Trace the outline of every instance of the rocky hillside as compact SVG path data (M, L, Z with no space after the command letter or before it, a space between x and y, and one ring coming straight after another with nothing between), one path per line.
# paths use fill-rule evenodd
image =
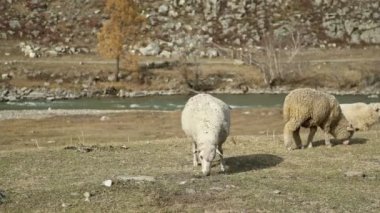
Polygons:
M217 47L240 48L251 48L258 45L262 45L262 41L270 34L272 38L277 38L285 47L292 35L299 34L302 42L306 45L318 47L330 47L350 45L367 45L380 44L380 2L376 0L364 0L358 1L340 0L226 0L138 0L143 14L148 18L140 44L130 49L138 50L145 55L161 55L167 57L173 56L186 52L193 52L199 55L213 57L221 53ZM107 16L103 14L104 0L72 0L68 1L48 0L0 0L0 39L16 39L28 41L47 47L59 47L49 54L84 52L93 51L96 44L96 34Z

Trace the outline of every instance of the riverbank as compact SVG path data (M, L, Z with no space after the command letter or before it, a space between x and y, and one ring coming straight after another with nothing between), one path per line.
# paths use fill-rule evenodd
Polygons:
M380 93L380 73L378 69L380 61L380 49L375 47L359 49L302 49L291 61L287 61L289 52L283 50L279 52L279 69L276 71L280 77L272 82L267 82L268 74L261 69L272 62L265 59L263 53L259 52L255 55L262 65L249 65L244 61L220 57L211 59L203 58L185 61L177 59L168 59L153 57L140 57L140 64L143 69L136 73L123 66L116 82L114 70L114 61L105 61L95 54L81 54L69 56L27 59L15 49L9 56L0 56L0 60L4 64L0 68L0 101L35 100L45 100L50 101L68 99L103 97L132 97L187 94L195 92L207 92L217 94L269 94L286 93L294 88L307 87L316 88L334 94L363 94L368 95Z
M65 100L85 99L92 98L121 98L119 99L128 98L144 97L157 96L164 96L187 95L199 93L206 93L218 95L229 94L234 94L238 95L245 94L288 94L293 88L291 89L287 87L281 87L262 89L249 89L245 91L238 89L224 90L200 91L196 91L188 89L180 90L158 91L134 91L130 92L122 90L119 91L115 94L108 94L106 90L96 90L89 93L80 92L62 89L49 90L36 88L36 89L25 88L16 88L1 90L0 88L0 102L13 102L17 101L40 100L52 101ZM371 98L377 98L380 94L380 90L371 88L367 88L363 90L337 90L326 88L314 88L334 95L365 95Z

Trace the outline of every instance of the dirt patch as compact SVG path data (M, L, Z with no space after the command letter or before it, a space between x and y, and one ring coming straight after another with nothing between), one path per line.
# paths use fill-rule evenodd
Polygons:
M69 146L80 144L100 144L112 142L119 143L140 140L152 140L179 137L185 137L180 126L180 111L166 112L152 111L150 112L136 111L132 112L106 114L109 119L101 122L101 118L105 114L91 115L59 116L36 120L34 119L27 119L5 120L0 123L0 130L4 136L0 138L0 146L2 150L9 149L24 149L40 147ZM255 134L268 135L279 134L282 130L282 125L281 108L276 109L260 109L232 110L232 124L231 135L246 135ZM112 139L108 138L112 133Z

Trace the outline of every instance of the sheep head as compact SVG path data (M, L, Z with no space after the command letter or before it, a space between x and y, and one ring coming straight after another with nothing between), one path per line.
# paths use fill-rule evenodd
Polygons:
M341 118L337 123L335 127L336 128L332 128L330 133L337 139L339 140L343 140L343 144L344 144L348 145L349 143L350 138L352 137L355 131L355 129L352 124L351 124L343 117L341 117Z
M203 175L207 176L210 175L211 164L214 159L216 155L216 146L213 146L215 145L205 143L200 148L199 154L199 158L201 162L202 167L202 171Z

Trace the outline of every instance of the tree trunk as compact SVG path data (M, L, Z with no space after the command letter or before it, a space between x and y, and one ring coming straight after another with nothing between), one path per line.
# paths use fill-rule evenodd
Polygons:
M119 77L120 67L120 56L117 56L116 59L116 66L115 81L118 82L119 81Z

